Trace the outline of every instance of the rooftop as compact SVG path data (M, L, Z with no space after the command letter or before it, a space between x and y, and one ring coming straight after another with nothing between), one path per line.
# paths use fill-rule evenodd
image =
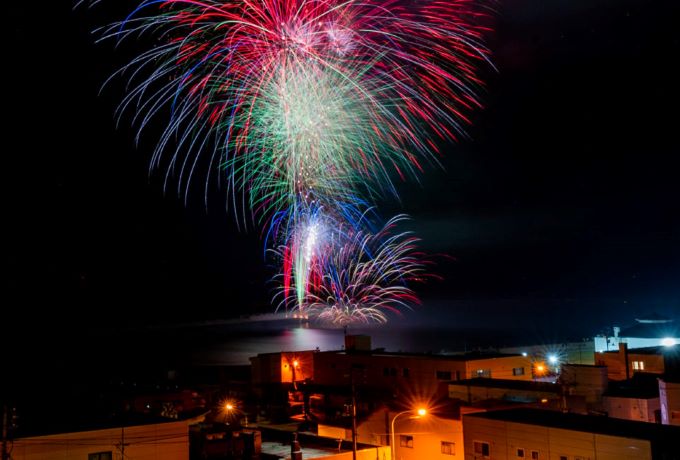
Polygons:
M672 354L680 351L680 346L665 346L661 345L663 346L659 346L636 348L628 348L628 355L657 355ZM618 354L620 350L612 350L608 351L603 352L605 353L614 354Z
M177 419L134 413L128 413L109 417L105 416L95 417L88 415L79 416L72 414L59 417L46 417L40 421L32 420L23 422L15 433L15 438L21 438L62 434L101 430L124 427L128 428L141 426L181 422L194 418L198 419L203 417L204 413L195 412L190 416Z
M465 415L464 417L472 417L518 423L583 432L600 434L655 441L668 441L680 437L680 427L677 427L618 419L601 416L573 414L541 409L517 408L519 409L503 410Z
M434 359L449 361L467 361L502 358L513 357L519 357L523 355L516 353L484 352L479 351L457 354L439 354L425 353L403 352L392 352L381 350L363 351L330 351L321 353L331 353L358 356L362 355L380 357L409 358Z
M491 379L492 378L475 378L449 382L449 385L455 385L470 386L490 388L499 388L517 390L551 392L558 393L561 391L560 386L554 383L529 381L523 380Z

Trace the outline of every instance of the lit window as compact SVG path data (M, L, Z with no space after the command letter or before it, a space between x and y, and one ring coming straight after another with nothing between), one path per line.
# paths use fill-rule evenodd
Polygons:
M402 447L413 448L413 436L407 435L400 435L400 446Z
M531 460L539 460L539 451L531 451Z
M517 448L516 455L516 457L521 458L525 458L525 452L524 448Z
M519 367L517 368L513 368L513 376L521 376L525 374L525 372L524 367Z
M642 371L645 369L644 365L644 361L634 361L632 362L633 368L634 370L638 370Z
M490 444L487 442L473 441L473 444L475 457L490 458Z
M441 454L448 455L455 455L455 443L451 442L442 441L441 444Z
M109 452L100 452L96 453L88 454L88 460L112 460L112 451L107 451Z
M490 378L491 376L491 369L479 369L476 371L477 377Z

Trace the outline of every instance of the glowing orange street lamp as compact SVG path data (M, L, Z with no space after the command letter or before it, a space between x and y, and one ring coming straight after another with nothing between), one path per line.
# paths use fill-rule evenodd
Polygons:
M235 406L230 402L225 402L224 407L225 416L224 419L225 424L229 424L227 420L235 409Z
M426 408L419 408L415 410L407 410L397 413L392 420L390 433L391 435L391 456L392 460L396 460L396 456L395 433L394 428L396 420L401 415L409 413L414 413L416 414L414 418L420 418L427 415L428 412Z

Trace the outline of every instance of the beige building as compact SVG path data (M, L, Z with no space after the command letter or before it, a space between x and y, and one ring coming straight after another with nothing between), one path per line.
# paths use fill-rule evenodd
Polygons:
M465 460L514 460L518 459L541 460L660 460L677 458L680 429L657 424L643 423L598 416L581 415L544 410L525 408L463 415Z
M188 460L189 454L188 421L173 421L170 422L110 428L18 438L14 440L11 452L11 460L121 460L125 459L144 460Z
M400 460L460 460L464 459L462 422L459 418L445 416L441 413L437 414L429 413L423 416L417 416L415 412L398 412L383 408L375 411L357 424L357 441L363 443L389 447L391 443L391 427L394 426L394 441L395 459ZM351 428L318 424L318 436L338 439L351 440Z

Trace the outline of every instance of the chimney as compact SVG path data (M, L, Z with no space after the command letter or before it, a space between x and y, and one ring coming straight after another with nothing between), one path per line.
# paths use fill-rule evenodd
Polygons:
M628 381L630 377L629 360L627 343L621 342L619 344L619 356L620 360L622 358L624 362L625 368L626 381L627 379Z
M345 335L345 350L348 351L370 352L372 348L371 341L371 337L367 335Z
M613 327L614 337L618 339L621 328L617 326L615 326Z

